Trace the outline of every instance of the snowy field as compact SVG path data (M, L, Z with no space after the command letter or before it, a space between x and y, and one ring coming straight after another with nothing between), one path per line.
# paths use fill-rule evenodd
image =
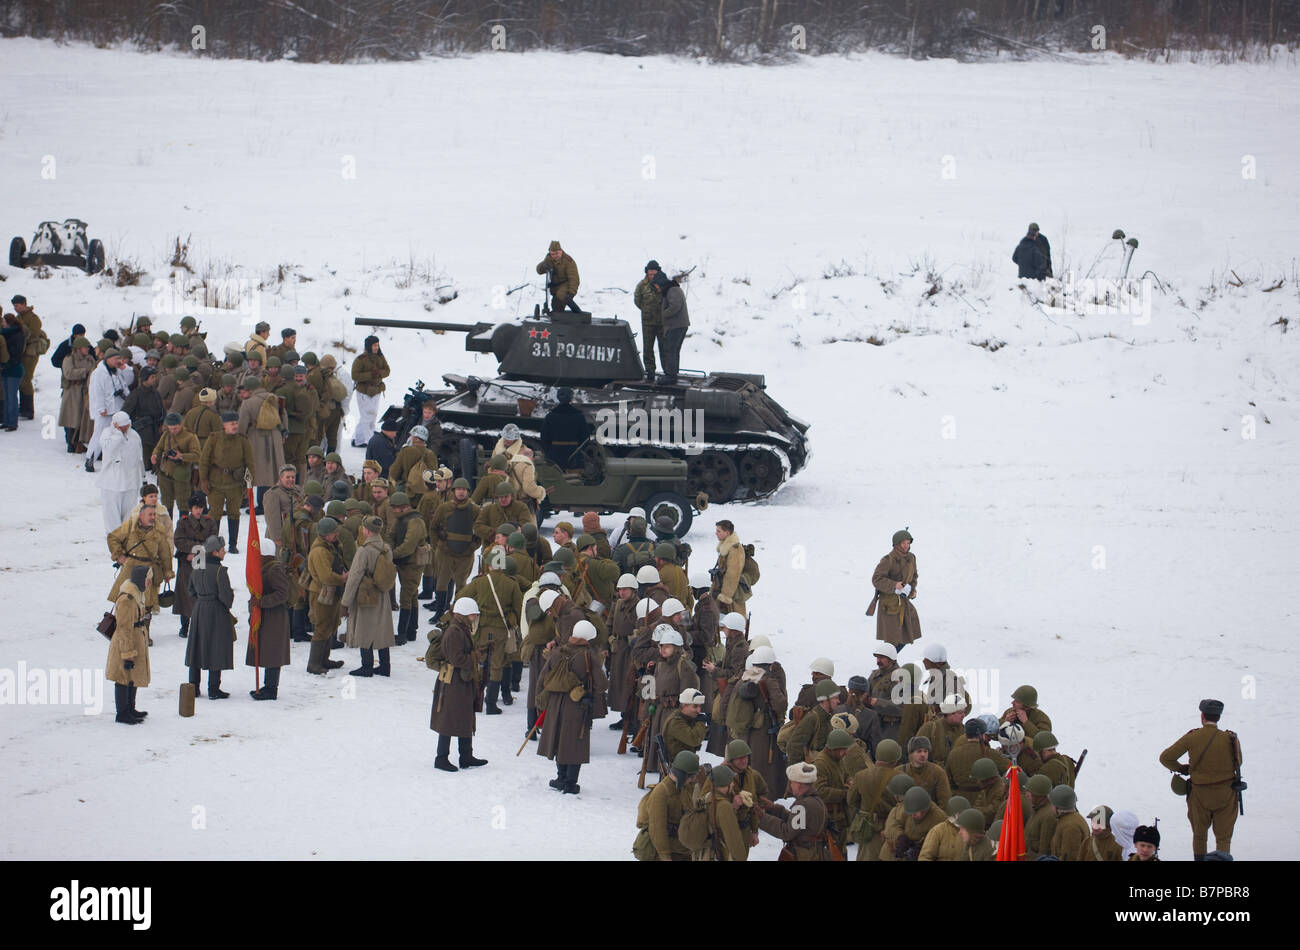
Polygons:
M251 64L6 40L0 43L8 84L0 119L4 236L30 236L39 220L82 217L113 260L131 257L150 272L138 288L60 270L46 280L0 264L3 298L26 293L56 344L80 320L92 335L152 309L175 238L192 235L190 263L201 276L251 280L262 319L299 328L299 348L349 358L366 333L350 325L355 315L471 321L511 319L542 299L533 266L557 237L581 265L580 301L600 313L634 316L630 294L648 257L691 273L684 367L764 372L773 397L812 425L813 462L767 504L712 507L688 538L707 564L715 518L732 518L764 568L750 608L798 688L813 656L833 657L839 682L870 669L869 572L904 524L915 534L923 641L945 643L955 667L981 669L996 713L1019 683L1033 683L1066 753L1090 752L1078 784L1082 810L1103 803L1161 821L1164 858L1188 859L1191 832L1156 755L1197 721L1197 700L1217 696L1244 745L1248 808L1232 843L1239 859L1300 857L1300 829L1285 810L1300 767L1271 749L1290 729L1285 689L1296 680L1300 355L1295 223L1300 212L1300 74L1294 65L1205 67L1122 62L965 65L866 56L767 69L588 55L500 55L370 67ZM175 716L185 650L170 613L156 618L145 728L116 726L97 622L112 578L94 483L52 424L0 435L8 503L0 514L0 567L7 591L0 629L0 671L87 669L104 692L99 716L72 705L18 704L0 713L0 858L631 858L639 760L614 755L618 735L599 725L577 799L548 789L554 767L525 749L523 704L480 722L475 748L491 765L454 776L435 771L423 642L396 649L392 680L308 676L299 645L275 703L253 704L251 669L225 675L233 699ZM1150 309L1138 316L1041 309L1019 285L1009 255L1030 219L1052 240L1056 270L1087 269L1117 227L1140 239L1131 276L1149 273ZM493 375L492 358L463 352L460 337L380 330L393 371L389 392L451 372ZM252 323L238 315L202 317L209 344L246 339ZM58 375L44 357L36 376L38 417L58 414ZM242 591L243 555L227 562ZM766 836L754 859L776 858Z

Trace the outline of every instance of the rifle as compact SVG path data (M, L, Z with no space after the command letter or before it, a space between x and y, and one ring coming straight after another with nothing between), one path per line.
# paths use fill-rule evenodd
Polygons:
M876 608L877 602L880 596L880 593L877 589L866 611L866 616L874 616Z
M1234 772L1233 781L1231 786L1237 797L1240 816L1244 816L1244 797L1242 793L1248 786L1241 776L1241 759L1238 738L1234 732L1225 730L1230 739L1234 764Z
M656 752L656 756L660 761L660 770L661 775L666 775L671 767L672 764L667 755L666 743L662 733L655 735L653 740Z
M1076 763L1074 769L1076 782L1089 750L1085 748Z
M638 789L644 789L649 756L645 752L644 742L648 732L654 713L653 703L648 703L647 712L636 737L632 743L642 750L643 761L638 780Z

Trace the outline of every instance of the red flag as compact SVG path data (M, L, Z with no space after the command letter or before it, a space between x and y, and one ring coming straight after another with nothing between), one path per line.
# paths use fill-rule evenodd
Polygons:
M1019 777L1020 769L1013 765L1010 770L1007 803L1003 819L1000 837L998 842L996 860L1001 861L1022 861L1025 855L1024 834L1024 824Z
M246 545L246 581L250 594L259 599L263 592L260 543L253 488L248 486L249 533ZM250 641L254 647L255 657L255 686L260 690L260 647L258 635L261 618L261 607L254 601L250 606L249 622L250 626Z

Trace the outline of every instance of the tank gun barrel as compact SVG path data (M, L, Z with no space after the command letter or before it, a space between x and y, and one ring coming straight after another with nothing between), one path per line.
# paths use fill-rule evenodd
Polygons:
M360 317L354 318L354 325L362 326L424 330L443 332L463 332L473 334L492 328L495 324L483 322L473 324L376 318Z

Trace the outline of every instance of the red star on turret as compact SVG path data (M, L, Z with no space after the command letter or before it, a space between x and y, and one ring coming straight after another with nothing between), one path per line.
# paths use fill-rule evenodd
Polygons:
M529 338L536 338L538 335L538 331L534 329L529 331Z
M541 330L541 338L546 341L549 337L549 330Z

